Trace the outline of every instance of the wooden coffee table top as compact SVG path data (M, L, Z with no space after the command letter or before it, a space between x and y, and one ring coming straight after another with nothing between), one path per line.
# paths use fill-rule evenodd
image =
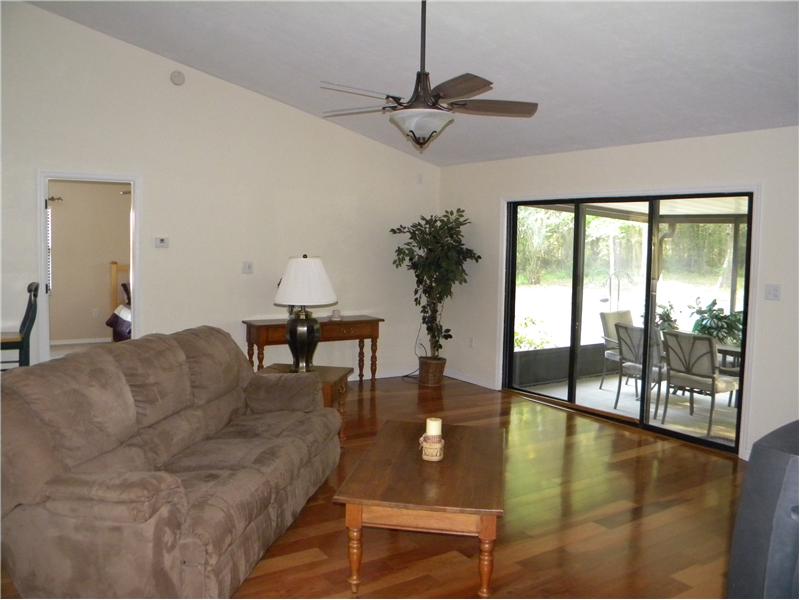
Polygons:
M419 440L425 429L425 422L410 422L388 421L379 432L373 447L368 450L333 498L334 502L382 506L401 508L500 516L503 512L504 452L504 429L443 424L444 458L441 462L422 461Z

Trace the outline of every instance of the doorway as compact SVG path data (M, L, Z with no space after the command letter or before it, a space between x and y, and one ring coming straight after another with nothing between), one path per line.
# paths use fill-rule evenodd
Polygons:
M42 238L40 268L43 294L40 295L39 360L55 358L98 344L129 339L138 328L134 316L138 312L134 292L134 277L136 273L135 215L138 209L135 178L43 173L40 177L39 189L42 197Z
M742 398L752 203L752 193L620 198L604 198L509 203L504 364L505 386L535 394L551 401L728 450L737 450Z

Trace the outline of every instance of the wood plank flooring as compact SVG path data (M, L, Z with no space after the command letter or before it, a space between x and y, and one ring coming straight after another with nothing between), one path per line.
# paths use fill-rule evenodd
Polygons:
M340 465L308 503L289 530L271 547L235 595L239 598L283 598L350 597L344 507L330 503L334 492L370 445L383 422L390 419L423 421L426 416L438 416L451 423L502 427L508 430L505 493L505 516L499 522L492 587L493 597L573 597L582 598L638 597L723 598L733 523L744 463L732 457L624 426L540 404L509 392L497 392L448 378L441 390L419 388L413 379L378 379L376 388L351 382L346 405L345 438ZM479 545L476 539L433 534L365 529L360 597L477 598ZM15 596L12 583L3 576L3 597Z
M343 453L338 469L311 499L292 527L273 545L235 595L239 598L270 597L350 597L344 507L329 502L335 491L372 442L383 421L390 419L423 421L426 416L438 416L451 423L505 427L508 431L505 494L505 518L500 519L493 580L493 597L723 597L733 522L744 462L728 456L641 431L540 404L508 392L497 392L448 378L441 390L422 389L411 379L379 379L375 390L351 382L347 401ZM364 551L360 597L477 598L479 545L473 538L369 529L363 530Z

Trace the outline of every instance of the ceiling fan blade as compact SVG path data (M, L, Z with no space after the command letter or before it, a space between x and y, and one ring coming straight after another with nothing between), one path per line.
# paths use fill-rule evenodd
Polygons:
M532 117L536 112L538 108L538 103L526 102L498 100L459 100L448 103L452 110L457 113L491 116L520 117L525 118Z
M491 90L492 82L470 73L465 73L440 83L431 90L433 96L445 101L458 98L470 98Z
M326 111L323 114L323 118L327 119L336 117L366 114L382 112L386 109L392 109L396 108L388 104L387 106L357 108Z
M326 86L320 86L321 89L323 89L343 93L377 99L385 99L385 96L382 96L360 92L348 90L335 88Z
M380 106L373 105L369 106L351 107L345 108L324 110L322 114L330 114L342 112L349 112L367 110L375 110L382 109L387 106L392 106L390 105L384 105Z
M321 88L333 91L368 97L384 99L390 99L396 103L400 101L401 97L393 94L362 88L326 81L321 81L322 85Z

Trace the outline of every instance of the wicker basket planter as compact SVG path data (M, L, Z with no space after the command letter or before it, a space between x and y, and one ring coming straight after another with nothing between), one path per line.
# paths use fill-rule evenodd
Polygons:
M419 385L431 387L436 387L441 386L446 362L446 358L419 357Z

